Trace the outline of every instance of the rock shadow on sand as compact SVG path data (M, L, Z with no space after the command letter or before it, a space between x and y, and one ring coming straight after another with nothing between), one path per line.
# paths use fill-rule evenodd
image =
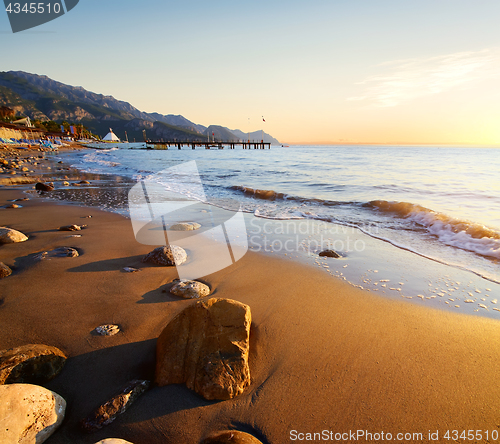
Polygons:
M68 269L67 272L91 272L114 271L119 270L124 273L128 273L122 269L128 267L139 269L154 267L156 266L141 262L144 255L134 255L134 256L110 259L92 262Z
M102 348L91 352L68 358L65 367L58 377L46 384L47 388L61 395L68 403L65 422L56 435L67 442L82 438L82 433L79 422L98 406L112 397L121 386L134 379L145 379L153 382L156 358L156 338L148 340ZM150 420L177 412L210 405L217 402L207 401L183 385L175 384L159 388L153 384L151 388L138 398L130 409L109 425L91 435L94 442L110 436L124 426Z
M45 250L28 254L28 255L16 258L14 262L13 273L14 274L18 273L42 263L56 259L56 260L60 260L72 258L84 255L84 251L82 248L71 246L58 246L60 247L55 247L51 250ZM76 256L70 254L72 250L76 252Z

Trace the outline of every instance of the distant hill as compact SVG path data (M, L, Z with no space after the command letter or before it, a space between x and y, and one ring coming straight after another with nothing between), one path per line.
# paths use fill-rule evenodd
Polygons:
M275 144L279 144L280 142L267 133L260 131L256 131L248 133L245 133L240 130L236 129L237 130L230 130L238 139L243 140L258 141L262 140L269 143Z
M202 133L207 129L202 125L196 124L190 121L184 117L180 115L164 115L157 113L147 113L153 120L165 123L171 125L179 127L183 127L196 132Z
M208 128L192 122L180 115L166 115L142 112L127 102L118 100L111 96L93 93L82 88L68 85L53 80L48 77L19 71L0 72L0 104L14 109L18 115L25 115L33 119L44 121L52 120L58 122L67 121L73 123L80 123L102 137L112 128L116 135L124 140L126 130L129 141L142 141L144 129L148 138L154 140L206 140L207 134L217 131L220 136L215 136L219 140L233 140L246 139L238 133L245 134L238 130L232 131L224 127L213 125ZM254 139L260 141L260 135ZM278 143L275 139L271 138L274 143Z
M238 141L239 139L238 137L226 128L221 126L215 125L211 125L204 131L205 139L209 137L211 141L215 138L216 141Z

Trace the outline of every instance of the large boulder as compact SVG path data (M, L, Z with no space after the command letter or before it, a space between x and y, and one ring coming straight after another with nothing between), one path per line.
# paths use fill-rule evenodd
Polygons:
M66 361L67 357L62 351L55 347L39 344L31 344L0 351L0 384L23 383L44 383L54 378L60 372Z
M29 238L28 237L22 233L16 230L6 227L0 227L0 244L16 243L25 241Z
M47 184L39 182L37 184L36 182L35 188L38 193L42 195L45 192L53 191L54 189L54 188L51 184ZM50 167L47 169L51 169Z
M220 432L211 435L200 443L202 444L262 444L262 442L253 436L244 432L231 430Z
M84 430L88 432L93 432L98 430L114 421L118 416L126 411L140 395L144 393L150 386L150 382L146 380L133 380L128 383L113 397L105 403L101 405L88 416L81 421L81 425Z
M158 265L169 266L181 265L183 263L187 260L187 255L186 251L182 248L178 246L172 245L167 246L159 247L149 253L143 258L142 262L148 262L153 263Z
M191 298L192 299L207 296L210 294L210 287L198 281L184 279L180 279L182 280L175 281L170 290L170 293L187 299Z
M39 386L28 384L10 384L0 386L0 443L6 443L41 444L59 427L64 418L66 403L62 397L51 391Z
M239 395L250 383L250 372L248 364L249 338L251 319L250 307L237 301L219 298L211 298L195 303L185 309L170 321L157 340L156 355L156 370L155 381L159 386L184 383L190 388L208 400L227 400Z

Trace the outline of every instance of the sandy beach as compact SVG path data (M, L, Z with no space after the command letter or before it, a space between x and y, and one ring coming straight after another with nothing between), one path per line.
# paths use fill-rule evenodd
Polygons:
M137 444L163 443L194 444L215 431L230 429L246 431L265 443L274 444L297 441L324 441L327 435L333 439L336 433L356 433L359 442L367 442L366 433L391 435L394 442L419 442L419 435L397 440L398 433L422 434L422 440L429 441L429 433L446 443L445 432L469 430L499 431L500 392L497 367L500 359L500 331L495 320L439 311L384 298L356 288L313 267L250 251L232 266L203 278L216 297L233 299L251 306L250 366L252 382L243 394L230 401L208 402L182 385L153 387L112 424L90 435L81 431L78 422L133 378L153 379L156 339L171 318L194 301L181 299L168 293L168 284L177 277L176 269L143 264L140 259L153 248L136 242L129 219L93 208L56 204L33 197L16 209L0 209L1 225L19 230L30 237L26 242L0 246L0 260L12 268L14 273L0 282L0 350L35 342L58 347L70 356L65 367L46 387L63 396L68 404L65 421L47 443L92 443L115 436ZM65 245L79 250L80 257L36 260L34 254ZM99 324L118 324L122 331L113 337L100 337L91 333ZM0 194L0 206L10 204L12 199L26 196L18 190L4 188ZM89 226L76 233L58 231L58 227L73 224ZM141 272L125 273L122 267L137 267Z

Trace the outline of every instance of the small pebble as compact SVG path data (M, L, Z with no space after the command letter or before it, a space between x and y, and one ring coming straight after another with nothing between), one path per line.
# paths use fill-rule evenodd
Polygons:
M95 328L95 332L100 335L105 336L111 336L117 334L120 330L119 326L118 325L110 324L104 324L106 325L102 325Z
M59 231L79 231L82 229L86 228L86 225L78 226L80 225L73 225L75 224L71 225L59 227Z

